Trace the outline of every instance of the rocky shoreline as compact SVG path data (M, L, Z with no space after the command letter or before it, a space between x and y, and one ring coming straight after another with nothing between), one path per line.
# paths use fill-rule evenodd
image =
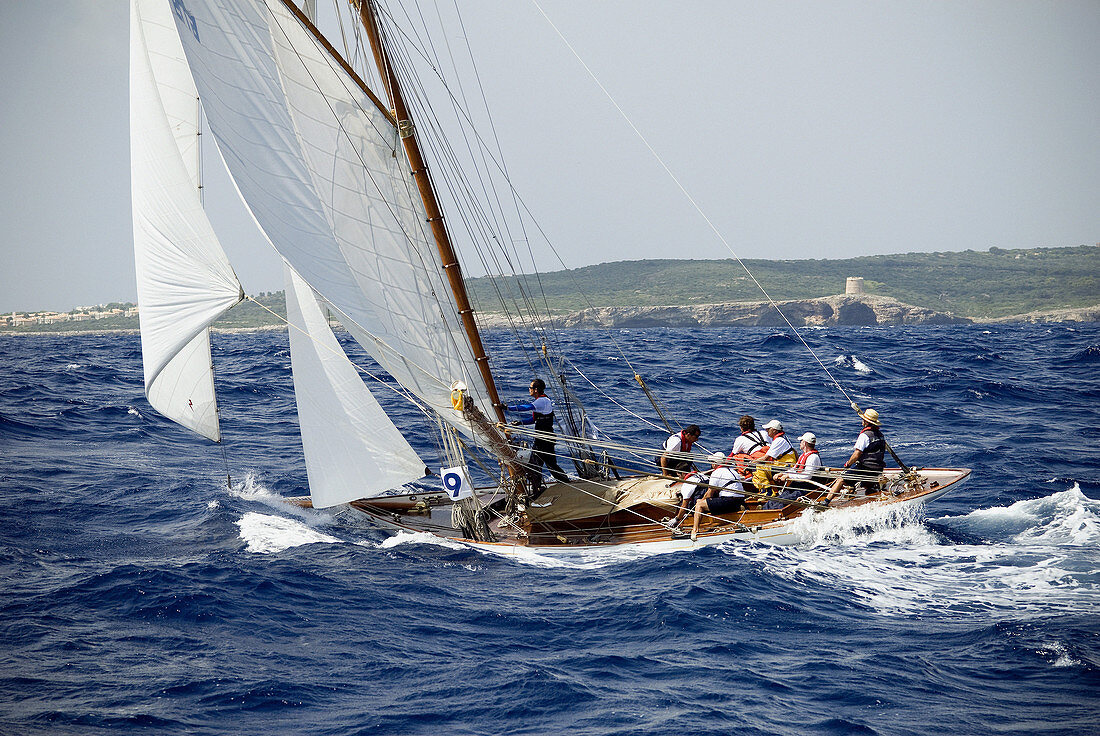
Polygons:
M888 297L873 295L837 295L823 298L781 301L777 303L793 326L869 326L1087 322L1100 321L1100 305L1089 307L1038 311L998 318L973 319L903 303ZM670 327L781 327L787 324L768 302L732 302L728 303L671 306L602 307L583 310L555 317L555 326L576 329ZM136 334L137 328L91 328L78 331L16 331L0 329L0 335ZM485 328L504 328L510 325L505 315L488 312L478 313L479 324ZM230 333L286 329L286 325L267 325L252 327L213 327L213 332Z
M795 326L858 326L881 325L970 324L973 320L948 313L902 303L892 298L873 295L837 295L828 297L777 302L783 316L769 302L740 302L683 306L633 307L610 307L587 309L567 315L561 319L561 326L574 328L614 327L618 328L663 326L670 327L768 326L785 326L783 315Z
M1100 321L1100 305L1090 307L1039 311L997 318L969 318L900 302L892 298L874 295L837 295L828 297L776 302L794 326L853 326L930 325L1085 322ZM592 308L555 317L555 326L578 329L665 327L785 326L784 320L768 302L732 302L715 304ZM508 327L508 322L501 314L481 313L478 320L484 327Z

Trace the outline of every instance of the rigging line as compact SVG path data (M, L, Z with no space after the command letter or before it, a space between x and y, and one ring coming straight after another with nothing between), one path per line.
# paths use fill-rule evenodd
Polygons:
M395 45L390 38L390 34L387 27L384 23L378 22L378 34L384 37L386 47L392 50ZM400 73L399 63L400 59L393 58L393 54L386 54L386 63L390 65L390 69L396 78ZM461 355L463 354L452 331L450 336L456 354ZM429 186L433 186L433 178L429 167L423 174L428 178ZM466 376L467 380L467 385L478 386L477 382L473 381L471 376ZM437 290L433 288L432 296L438 299ZM462 363L463 371L468 370L464 360ZM411 182L406 179L406 187L411 188ZM423 255L417 251L417 252L423 264ZM421 230L426 227L425 224L421 223ZM448 306L453 308L453 305L449 303ZM436 265L436 260L431 262ZM441 267L436 269L441 272ZM454 315L454 317L459 317L459 315Z
M557 26L539 4L538 0L530 0L595 83L646 147L709 227L779 314L840 392L855 409L856 404L787 317L779 306L736 253L731 245L678 178L598 78Z
M562 357L564 361L580 376L599 393L609 401L614 404L633 417L649 425L654 428L664 430L664 427L636 413L619 402L589 379L570 359Z
M414 94L407 99L407 103L424 112L418 119L425 121L425 131L429 133L432 131L432 123L434 117L424 110L422 100L414 93L418 87L416 84L410 84ZM395 73L403 78L406 82L415 81L415 71L410 71L407 64L404 64L400 53L391 56L390 62ZM467 228L468 233L473 237L473 229L461 206L464 198L458 196L451 179L444 176L443 181L459 209L460 218ZM427 144L435 154L435 161L444 166L447 162L447 157L439 152L437 147L442 143L437 136L427 135L422 137ZM380 30L389 37L389 28L383 25ZM429 169L428 173L429 179L435 179ZM398 44L397 51L400 52L401 48ZM530 357L528 356L528 362L530 365ZM513 324L513 331L516 331ZM447 173L444 168L443 173ZM472 209L477 210L476 206Z
M506 283L510 283L514 280L517 287L520 291L533 319L540 322L542 321L541 316L531 300L527 295L523 285L527 278L525 274L516 274L519 270L512 264L511 259L504 247L501 244L501 252L508 261L511 269L513 273L513 279L509 279L504 277L503 271L496 260L495 250L494 252L493 259L497 264L497 271ZM410 44L431 67L453 101L455 97L438 67L433 65L427 54L422 48L423 44L419 44L404 33L400 27L395 24L397 31L401 33ZM483 152L488 150L488 147L477 131L477 127L470 117L468 112L458 105L455 106L456 111L460 112L465 120L467 126L469 126L479 143ZM501 162L496 161L490 153L489 157L501 172L507 182L508 180L507 174ZM518 194L515 189L509 182L509 188L515 201ZM558 340L555 329L551 325L547 332ZM454 164L459 173L460 178L464 178L461 174L461 168ZM505 309L507 312L507 303L501 302ZM486 268L486 272L491 274L491 269ZM559 255L558 260L564 264ZM528 239L528 245L530 250L530 243ZM516 255L518 261L518 253L517 251ZM557 347L560 348L560 342ZM537 267L535 270L537 275ZM494 278L490 275L490 279ZM528 209L529 217L530 213ZM544 232L543 236L545 240Z
M436 155L437 161L448 166L456 180L466 183L463 189L456 189L450 180L445 180L455 202L460 205L465 201L470 212L481 217L472 219L464 213L460 212L483 266L506 313L508 305L493 274L494 269L489 267L485 254L487 250L505 286L512 284L512 279L506 278L493 248L483 249L478 243L497 242L514 275L516 270L495 231L503 229L506 239L512 240L508 228L508 218L504 216L497 196L497 206L493 207L489 198L489 191L497 190L481 176L482 166L476 166L480 185L487 207L482 207L478 199L472 194L473 189L440 127L436 123L436 116L430 113L430 104L416 93L422 86L414 66L406 55L402 72L415 83L411 85L418 106L425 111L422 120L427 129L435 133L427 139ZM538 322L542 321L541 316L520 282L516 283L529 315ZM469 114L451 94L452 107L461 122L463 118L469 121ZM475 159L474 149L463 125L461 130L471 162ZM491 210L493 219L498 225L490 223L486 209ZM478 148L481 153L484 162L484 148ZM513 296L509 297L519 305L519 301ZM459 192L465 193L464 197L458 196ZM480 239L474 230L480 232ZM398 46L402 52L404 47Z
M507 428L511 434L517 434L535 439L554 439L559 444L574 446L588 445L627 454L640 459L651 458L655 452L677 460L686 460L703 464L709 464L709 454L689 452L660 450L647 447L640 447L616 442L527 429L523 426L511 426ZM833 479L843 477L859 480L869 480L881 476L881 471L866 471L838 468L820 467L814 474ZM777 466L774 462L765 460L745 460L745 468L752 471L760 467L771 467L780 472L793 466Z
M384 190L375 179L373 174L363 158L351 135L341 121L341 116L337 113L326 95L322 94L328 108L339 129L355 152L364 172L381 196ZM405 228L402 220L389 201L382 195L381 200L397 226L405 237L407 244L420 261L425 273L433 273L427 267L427 263L417 244ZM304 58L297 50L274 10L269 5L269 12L273 22L279 28L291 49L302 65L304 71L308 75L316 90L322 92L322 87L306 63ZM334 75L343 87L349 98L358 103L356 94L348 87L344 76L332 66L334 59L322 49L320 55L327 67ZM437 306L439 311L445 322L447 321L445 307L449 307L453 317L453 304L445 304L439 297L439 291L433 283L431 289L431 295ZM452 330L448 329L447 332L460 364L464 372L468 371L467 361L461 358L463 353ZM380 140L386 141L386 137L377 127L372 119L360 105L359 110L363 112L368 122L378 135ZM371 335L376 342L383 344L379 339L348 316L344 311L337 308L347 319ZM467 386L478 386L468 374L466 380ZM318 41L311 37L313 48L317 49ZM296 17L292 13L292 18L300 24ZM432 260L433 268L436 263ZM393 352L399 356L398 351ZM421 371L427 373L418 367Z
M464 41L480 94L484 111L496 146L497 156L501 163L503 176L508 179L507 163L504 157L502 148L492 113L489 107L487 97L469 39L459 6L458 0L454 0L455 13L458 19ZM542 282L540 273L535 265L534 253L519 206L514 189L509 186L509 191L512 196L512 205L515 209L523 241L527 244L528 253L543 301L545 312L550 315L549 305L544 286Z
M288 319L274 311L251 296L246 296L246 299L252 302L286 325L290 329L294 329L307 337L318 346L335 355L345 358L357 370L408 401L418 408L425 416L434 421L434 412L422 404L403 386L399 383L392 385L359 364L351 360L349 356L341 350L334 350L321 342L307 331L291 323ZM344 313L330 303L330 307Z
M393 23L392 18L387 12L384 16L390 21L386 28L387 35L389 32L388 25L391 25L402 35L409 41L412 48L416 49L432 68L450 97L454 100L456 100L455 96L440 72L437 66L433 66L431 61L422 49L406 35L399 25ZM523 206L542 237L563 267L565 269L565 264L560 254L550 241L545 232L534 217L529 208L524 204ZM642 385L644 391L644 383L640 380L638 371L634 368L618 341L609 328L605 327L605 331L625 362L632 370L636 380ZM498 161L489 152L489 158L495 163L517 199L522 205L522 198L519 197L518 193L512 185L506 171ZM594 308L590 298L579 285L575 276L566 267L566 270L575 287L582 295L590 307ZM667 422L655 396L649 391L645 391L646 395L661 418ZM483 151L489 151L488 147L477 131L476 127L467 115L466 118L477 139L481 144ZM460 104L455 106L455 108L465 113ZM391 42L391 46L397 46ZM548 367L552 372L552 367ZM554 334L552 330L550 334Z
M498 188L490 183L487 189L482 172L482 168L488 174L489 168L486 156L488 150L486 146L482 145L476 147L476 152L480 154L481 166L477 167L478 178L487 202L491 193L496 206L492 208L495 220L499 212L499 220L498 231L504 235L504 241L500 243L501 250L507 260L514 273L523 271L512 266L506 244L510 245L516 256L516 261L521 262L518 251L515 246L516 239L512 235L509 223L509 219L504 213L504 209L499 194ZM503 157L491 112L488 108L483 86L475 59L469 41L462 18L461 11L456 0L454 4L455 15L458 19L470 64L482 100L489 126L497 143L497 149L503 165ZM448 35L444 35L447 50L451 60L451 66L455 71L456 80L462 99L462 107L457 110L465 119L472 119L470 104L467 99L465 88L462 84L462 78L457 74L458 67L453 53ZM524 288L525 277L520 273L517 285L533 315L537 315L540 322L541 318L531 299ZM523 237L523 241L527 243L531 259L532 268L538 273L530 243L521 215L517 219ZM475 147L471 145L467 136L465 126L460 126L470 155L473 160ZM443 22L438 3L436 3L437 17L442 27ZM549 317L549 309L544 290L542 293L544 306ZM452 104L457 107L457 102L452 94ZM552 368L547 361L543 361L551 372ZM513 193L513 207L515 207L515 202ZM505 168L504 175L508 175ZM539 283L541 288L541 279Z
M221 452L226 476L227 485L227 489L232 489L232 481L228 463L228 459L225 438L221 431L221 417L220 408L215 391L214 395L215 415L217 417L219 433L220 438L218 442L221 448ZM213 359L211 354L210 368L212 384L216 383L216 371ZM210 346L210 330L207 326L207 339L208 345L212 352L212 346Z
M501 162L490 155L490 158L502 174L509 187L527 215L531 220L540 236L550 249L569 277L574 286L591 309L596 309L585 290L581 287L574 274L570 270L527 204L512 183ZM619 352L624 361L633 373L637 372L609 327L601 325L608 337ZM470 125L481 145L487 147L472 120L467 119L467 123ZM448 94L454 96L450 88L437 69L433 68ZM422 50L413 43L412 45L430 65L431 63ZM411 41L399 26L395 25L396 30Z
M465 178L453 152L446 145L446 139L434 125L435 119L424 106L424 101L415 93L411 99L418 108L424 110L421 120L425 121L425 130L430 133L436 131L434 135L426 135L425 140L435 154L437 162L445 165L442 170L445 175L449 169L453 176L460 180ZM478 245L479 239L474 230L482 230L481 238L488 242L496 237L489 237L483 229L489 226L487 219L472 220L466 213L463 203L475 214L483 211L474 197L470 196L470 190L468 186L464 189L456 188L451 178L444 176L443 180L455 203L459 208L459 215L473 241L474 245ZM501 281L506 285L510 282L505 279L498 280L490 276L490 282L501 303L505 308L505 315L514 334L520 338L529 365L534 368L522 334L516 327L515 319L507 308L507 301L500 289ZM402 74L415 81L415 69L395 61L395 66ZM476 250L486 272L491 274L493 270L486 261L485 250L478 246ZM529 298L525 298L529 315L539 316ZM520 319L526 322L524 314L518 309ZM419 87L415 83L412 87L414 92ZM481 223L480 227L474 227L475 221ZM497 270L503 274L498 262ZM491 248L489 253L496 253ZM467 196L459 196L464 192Z
M443 66L428 28L427 22L419 5L417 7L420 23L420 27L414 22L402 3L401 7L410 26L417 35L415 43L407 34L401 33L420 53L442 82L442 75L440 70ZM470 117L465 93L461 85L461 79L456 76L462 98L461 102L448 90L452 105L459 119ZM498 222L497 230L507 231L507 219L502 220L505 227L501 228L499 215L503 216L503 211L499 207L493 209L493 219ZM443 34L452 69L458 70L454 60L454 55L450 47L449 34ZM488 191L481 173L481 167L475 166L486 202L489 202ZM461 132L472 161L476 161L466 130L462 127ZM441 28L447 28L441 17L438 3L436 3L436 16ZM406 61L412 75L416 76L415 69L411 63ZM390 16L389 21L396 26L396 22ZM427 58L430 49L432 59ZM423 28L423 40L420 32Z
M374 80L370 73L370 66L366 60L366 51L362 42L361 27L357 20L351 18L345 19L341 8L350 9L350 3L342 0L333 0L334 11L339 25L341 40L349 65L356 69L366 84L369 78L368 87L380 89L380 85L374 85ZM351 25L351 42L349 42L346 25Z
M514 335L518 338L529 366L535 372L535 368L527 351L525 336L519 331L501 291L500 280L507 286L513 284L517 287L527 308L526 312L517 309L521 321L526 325L528 316L544 328L543 338L549 337L560 353L561 347L560 339L553 324L545 325L540 313L524 286L526 275L510 279L505 277L496 256L496 250L490 248L489 252L502 278L495 278L486 260L485 251L478 245L480 241L474 232L474 221L481 223L482 237L486 242L497 241L496 235L489 236L485 232L486 228L491 232L492 227L486 218L471 220L461 206L459 212L470 236L480 259L498 299L505 308L504 313ZM462 168L458 163L453 151L446 146L446 137L439 131L433 136L427 136L426 141L435 153L438 161L447 163L457 180L466 180ZM465 200L474 215L485 212L472 195L472 190L467 183L466 189L456 189L451 180L445 176L444 181L452 195L453 200L460 206ZM399 53L399 60L392 63L394 67L404 75L418 83L409 85L413 91L415 103L420 108L427 102L414 93L421 87L415 68L404 54ZM536 349L536 354L540 356L540 361L551 373L556 375L558 371L551 363L549 355ZM420 117L426 123L428 132L435 130L436 116L426 113ZM455 111L469 117L469 113L458 102L452 94L452 106ZM463 135L472 161L473 150L463 127ZM501 208L500 201L498 196L496 208L491 208L495 217ZM551 381L551 392L558 393L558 383ZM485 179L481 178L479 169L479 180L482 186L482 192L486 191ZM511 265L511 259L505 249L501 248L502 253ZM398 46L399 52L404 52L404 46ZM482 160L486 149L482 146ZM459 192L464 192L466 197L459 196ZM560 401L568 398L561 394ZM543 289L543 302L546 303L545 294ZM507 229L507 218L503 219ZM513 201L516 194L513 189ZM513 275L516 269L512 265ZM541 288L541 276L539 283Z

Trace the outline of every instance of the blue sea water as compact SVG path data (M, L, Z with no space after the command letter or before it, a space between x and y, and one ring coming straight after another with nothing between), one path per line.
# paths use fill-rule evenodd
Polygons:
M143 398L139 340L132 335L0 336L0 733L313 734L1097 734L1100 692L1100 324L809 329L804 336L833 375L862 405L880 410L887 435L908 464L974 468L967 484L917 514L821 515L798 546L731 545L666 555L621 555L572 563L504 559L410 535L389 536L353 510L306 511L282 504L278 497L307 493L284 331L213 336L226 441L223 450L190 435L153 412ZM701 424L708 449L728 448L741 413L782 420L791 432L815 431L826 463L842 462L859 427L843 398L797 340L769 329L570 331L557 338L588 379L574 384L604 430L634 442L659 445L664 433L632 417L615 403L650 416L631 374L639 370L677 419ZM488 335L506 398L521 399L532 372L505 332ZM376 393L401 421L418 421L384 389ZM431 441L410 436L427 461L434 457Z

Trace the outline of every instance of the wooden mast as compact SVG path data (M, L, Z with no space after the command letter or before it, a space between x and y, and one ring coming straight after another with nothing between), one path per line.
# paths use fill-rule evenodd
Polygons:
M452 246L426 165L416 138L412 121L380 34L373 0L350 0L357 9L371 45L377 67L386 87L401 138L411 166L413 176L426 209L427 218L432 230L446 275L482 378L486 386L498 421L505 422L503 410L489 366L489 362L474 318L458 260Z

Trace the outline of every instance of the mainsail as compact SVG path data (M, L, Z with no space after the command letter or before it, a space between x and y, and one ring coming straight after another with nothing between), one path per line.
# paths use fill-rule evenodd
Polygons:
M134 240L145 387L150 404L162 414L212 440L221 440L209 344L209 324L243 298L243 291L205 215L199 195L198 99L168 4L162 0L132 0L131 5L131 163Z
M462 380L486 417L494 415L485 382L481 378L428 228L424 206L412 182L396 122L320 42L311 28L280 0L172 0L177 26L211 129L240 193L268 239L302 279L324 298L357 341L388 372L423 403L466 434L471 432L450 402L450 384Z
M312 503L314 507L327 507L372 496L425 476L425 465L387 416L344 353L328 325L313 291L288 265L284 264L292 366L297 407Z

